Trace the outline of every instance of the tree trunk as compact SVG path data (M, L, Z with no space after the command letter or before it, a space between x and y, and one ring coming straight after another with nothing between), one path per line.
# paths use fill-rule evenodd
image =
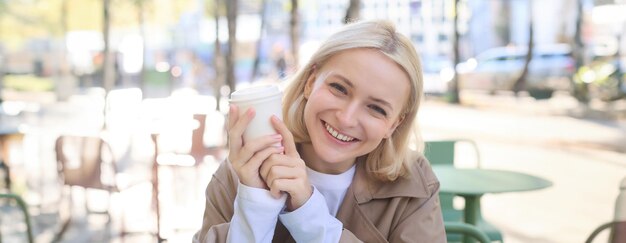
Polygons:
M503 45L507 45L511 43L511 28L510 24L511 18L511 4L509 0L502 0L500 7L500 11L495 18L496 20L494 24L496 29L496 33L500 40Z
M60 23L62 39L62 43L64 43L61 48L59 58L60 63L59 68L57 73L58 79L56 86L56 93L59 100L65 101L68 97L72 88L74 88L75 84L71 82L70 73L70 63L68 57L68 49L66 44L67 40L66 35L68 31L68 0L62 0L60 9L61 13L60 19Z
M110 54L110 44L109 40L110 24L110 0L103 0L103 38L104 48L102 53L103 57L102 70L103 71L102 76L103 85L106 92L110 91L113 87L115 83L114 70L112 70L111 64L113 60Z
M298 4L298 0L291 0L291 12L290 27L291 49L291 54L293 62L293 66L298 67L299 65L298 54L299 56L299 23Z
M453 64L456 71L456 66L460 63L459 44L459 37L460 39L458 28L458 10L459 0L455 0L454 5L453 33ZM451 81L450 92L450 102L456 104L460 103L459 80L458 76L455 70L455 75Z
M263 37L264 37L265 24L266 20L266 0L262 0L261 3L261 21L260 32L259 37L256 43L255 57L254 60L251 78L254 81L258 74L258 72L260 61L260 54L262 46L261 47Z
M220 110L221 91L221 87L224 83L223 74L224 69L223 64L223 55L221 49L221 43L219 37L219 29L220 31L219 25L220 13L219 15L220 1L218 0L214 0L214 7L213 11L215 22L215 33L214 56L215 79L214 86L214 93L216 98L217 104L216 109Z
M144 90L145 86L145 63L146 49L147 51L146 44L145 23L144 8L145 4L144 6L145 1L143 0L137 0L137 9L139 26L140 34L142 41L142 47L141 68L139 74L139 86L141 90Z
M237 44L236 35L236 30L237 24L236 20L237 18L238 4L238 0L227 0L226 3L227 16L228 30L229 39L228 40L228 51L226 54L226 82L230 88L231 92L235 90L236 85L235 74L236 42Z
M360 17L360 0L350 0L349 3L343 22L345 24L349 23L352 21L358 20Z
M5 15L7 4L5 1L0 1L0 37L1 38L4 31L4 30L1 26L3 26L3 19L5 18L1 18ZM5 72L6 72L5 67L7 65L0 65L0 93L1 93L4 87L3 87ZM4 51L0 49L0 55L5 57L4 58L4 63L9 63L10 60L4 55ZM0 94L0 104L2 104L3 100L2 101L2 97Z
M114 72L111 65L111 57L109 53L109 48L110 14L110 0L103 0L103 36L104 46L102 54L103 55L102 70L102 80L105 91L105 102L110 90L113 88L115 81ZM107 129L107 113L106 104L102 108L103 116L102 129L105 130Z
M576 21L576 27L575 31L574 40L573 56L575 60L575 68L576 76L578 71L584 64L584 60L583 56L585 52L585 47L582 42L582 34L583 12L583 0L576 0L576 10L577 14ZM585 104L589 103L589 93L588 84L585 82L576 82L572 78L573 91L573 95L576 99Z
M68 31L68 17L67 19L68 11L68 0L64 0L62 1L61 12L61 32L63 36L63 43L66 43L67 39L66 40L66 35ZM61 77L66 77L69 75L69 71L68 54L67 45L64 44L62 48L62 55L61 62L62 60L61 69Z
M526 89L527 79L529 68L529 66L533 56L534 39L533 16L533 9L532 0L528 0L529 12L529 36L527 52L523 69L521 73L518 77L514 83L513 88L513 92L514 90L516 97L519 92Z

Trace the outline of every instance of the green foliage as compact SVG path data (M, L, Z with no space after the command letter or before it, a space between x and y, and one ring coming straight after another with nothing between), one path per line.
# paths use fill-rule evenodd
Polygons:
M8 75L4 76L3 81L3 88L10 89L18 91L52 91L54 88L54 83L52 79L43 77L38 77L30 74L28 75Z
M147 69L145 75L145 79L148 85L154 86L163 87L170 85L171 80L170 73L168 72L161 72L151 69Z
M103 7L102 0L42 0L20 1L0 0L0 30L4 30L0 36L0 42L13 42L22 43L31 38L46 38L63 36L63 18L62 14L63 4L67 4L67 15L65 16L67 31L93 30L98 31L102 30ZM195 0L158 1L153 0L111 0L111 28L126 28L138 26L138 6L142 6L145 12L147 23L158 26L166 26L177 21L182 13L193 9ZM19 31L7 31L9 30L21 30Z

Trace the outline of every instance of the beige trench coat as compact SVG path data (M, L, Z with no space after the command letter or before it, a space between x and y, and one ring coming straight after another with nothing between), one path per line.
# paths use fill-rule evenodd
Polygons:
M344 229L342 233L340 242L389 242L393 243L408 242L416 242L433 243L446 242L443 220L438 197L439 183L427 161L422 156L411 169L412 177L402 178L390 183L384 183L368 178L364 166L358 161L354 178L338 211L337 218L343 223ZM233 215L233 208L238 182L237 176L229 163L224 162L214 175L206 190L206 206L201 230L194 235L193 242L225 242L230 220ZM273 242L294 242L287 229L278 221L275 231Z

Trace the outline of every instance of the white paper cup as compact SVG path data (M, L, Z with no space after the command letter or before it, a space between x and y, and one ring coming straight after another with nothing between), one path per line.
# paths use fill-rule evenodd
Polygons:
M275 114L278 118L282 118L282 93L277 85L262 85L239 90L236 91L231 94L230 103L238 106L240 116L244 114L251 106L255 111L255 117L253 118L244 132L243 137L244 141L248 141L266 135L277 134L271 123L271 116Z

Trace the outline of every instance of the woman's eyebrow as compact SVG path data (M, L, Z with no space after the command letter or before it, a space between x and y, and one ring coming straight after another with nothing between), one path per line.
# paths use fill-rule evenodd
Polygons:
M352 88L354 87L354 85L349 79L344 76L340 74L333 73L333 74L330 75L334 77L335 77L341 80L346 83L346 84Z

